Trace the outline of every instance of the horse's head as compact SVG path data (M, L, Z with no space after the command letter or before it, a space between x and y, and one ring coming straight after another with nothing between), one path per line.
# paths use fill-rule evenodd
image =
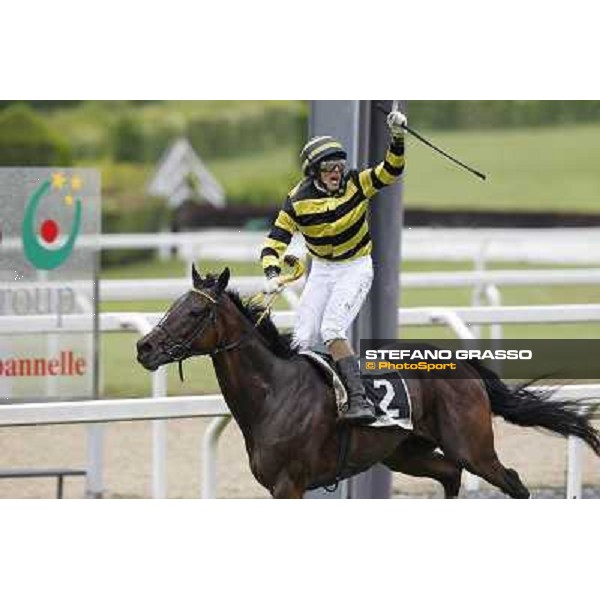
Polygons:
M203 279L193 265L192 270L193 288L175 301L155 328L137 342L137 359L144 368L153 371L164 364L181 361L193 355L208 354L218 346L218 335L216 325L218 308L222 293L226 289L230 275L229 268L225 269L217 278Z

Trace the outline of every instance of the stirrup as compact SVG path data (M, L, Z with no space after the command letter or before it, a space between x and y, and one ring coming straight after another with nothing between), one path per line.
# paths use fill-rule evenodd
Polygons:
M367 425L373 423L376 419L375 407L369 401L363 402L362 406L357 407L352 405L350 400L347 405L341 409L338 415L338 423L356 424L361 425L359 424Z

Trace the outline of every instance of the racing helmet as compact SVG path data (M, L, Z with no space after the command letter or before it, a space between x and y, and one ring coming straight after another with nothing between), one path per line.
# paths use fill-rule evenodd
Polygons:
M336 158L347 159L347 154L341 143L336 139L330 136L320 136L311 138L301 150L300 157L302 164L303 175L315 177L317 173L317 164L324 160Z

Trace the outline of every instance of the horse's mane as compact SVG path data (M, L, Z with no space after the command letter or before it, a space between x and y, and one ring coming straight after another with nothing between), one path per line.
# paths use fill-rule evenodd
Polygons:
M281 358L288 359L297 355L298 350L292 347L291 338L291 334L281 334L271 319L270 315L266 315L259 324L256 329L274 354ZM262 302L248 298L241 298L239 292L232 290L226 290L226 293L241 313L252 323L256 325L263 313L264 309ZM216 278L212 275L208 275L204 282L208 285L216 282Z
M282 358L288 359L296 355L298 351L292 347L290 334L281 334L270 318L267 314L256 328L274 354ZM237 291L227 290L228 296L244 316L246 316L255 326L264 311L264 305L260 302L256 301L251 298L242 299Z

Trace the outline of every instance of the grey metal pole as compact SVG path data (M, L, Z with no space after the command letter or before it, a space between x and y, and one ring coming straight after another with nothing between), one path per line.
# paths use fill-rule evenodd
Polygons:
M360 338L396 338L398 327L398 304L400 296L399 281L400 257L400 244L403 219L402 190L402 182L398 182L379 191L370 207L370 229L373 240L373 259L375 276L368 301L360 315L357 330L359 343ZM368 134L360 140L367 158L364 166L375 165L383 159L389 140L389 135L386 123L386 115L392 108L392 101L371 101L364 111L364 120L368 122ZM391 473L386 467L379 465L353 479L351 493L352 498L389 498L391 493ZM400 108L406 113L406 102L400 102ZM375 103L386 108L385 112L375 108Z
M403 223L403 184L402 179L397 183L380 191L371 206L370 225L374 241L373 256L375 276L371 294L372 313L371 318L373 336L377 338L397 338L398 318L398 304L400 296L399 277L401 256L400 252L401 234ZM389 141L389 134L385 120L386 116L382 111L371 110L371 131L369 155L370 163L374 164L382 159ZM407 113L406 103L401 101L400 105L402 112ZM391 101L380 103L391 108Z

